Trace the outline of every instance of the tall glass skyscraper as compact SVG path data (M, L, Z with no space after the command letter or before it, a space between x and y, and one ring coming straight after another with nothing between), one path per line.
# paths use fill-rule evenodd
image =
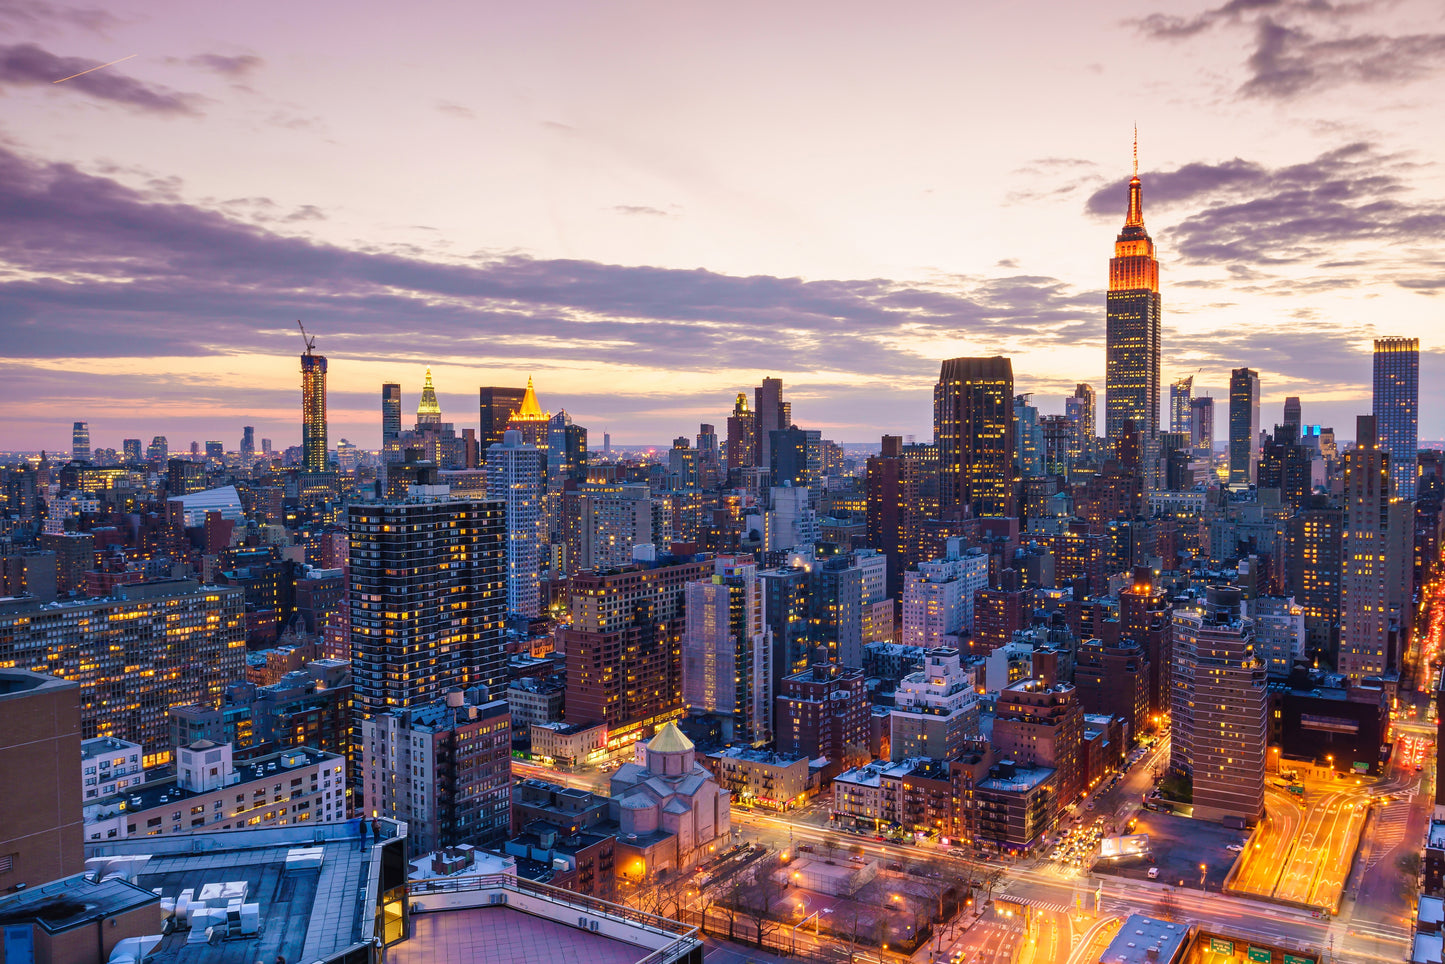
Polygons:
M72 460L87 462L91 460L91 447L88 423L84 421L75 421L73 425L72 448Z
M1229 426L1229 480L1231 484L1253 482L1260 455L1259 429L1260 385L1258 373L1248 367L1232 370L1230 385Z
M1129 198L1125 224L1117 237L1114 258L1110 260L1106 339L1106 436L1112 448L1118 445L1129 421L1145 440L1157 437L1159 427L1161 319L1158 267L1154 245L1143 224L1141 183L1137 173L1137 148L1134 171L1129 184Z
M326 390L327 360L325 356L316 354L309 340L306 351L301 357L302 389L302 465L305 470L311 472L324 472L327 468L327 452L328 448Z
M998 356L983 358L959 358L942 361L940 378L935 387L935 438L940 460L940 502L943 509L968 507L974 517L1014 515L1014 386L1010 359Z
M1192 435L1192 427L1193 375L1176 380L1170 386L1170 431Z
M399 383L384 383L382 387L381 404L381 432L383 455L392 453L398 449L401 430L401 416L402 388ZM400 461L399 457L395 460Z
M1379 448L1391 454L1391 480L1394 486L1394 494L1409 499L1415 498L1417 473L1419 377L1419 340L1414 338L1388 337L1374 340L1373 373L1373 407Z

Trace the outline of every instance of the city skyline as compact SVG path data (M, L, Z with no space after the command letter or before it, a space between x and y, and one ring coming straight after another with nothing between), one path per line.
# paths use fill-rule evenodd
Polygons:
M1346 429L1369 402L1372 337L1421 337L1425 370L1442 350L1430 342L1444 193L1421 122L1439 111L1440 17L1422 3L1340 8L1284 1L1159 14L1143 3L1053 11L1061 29L1025 40L996 12L923 6L904 34L835 8L803 32L804 5L765 35L749 30L749 7L721 15L633 6L608 14L576 8L431 20L424 30L382 7L346 23L321 4L278 40L273 13L235 24L120 3L104 14L26 2L3 12L15 33L0 74L8 105L0 204L16 228L1 254L11 271L4 290L6 449L59 448L71 421L88 420L98 445L123 437L227 438L248 423L281 448L299 441L292 367L299 316L330 360L330 436L378 448L375 388L434 369L444 412L472 412L477 386L536 380L550 401L621 444L660 443L697 421L721 421L733 394L772 373L790 384L799 422L848 441L927 432L931 381L941 358L1006 354L1043 413L1059 412L1077 380L1102 388L1107 247L1126 208L1131 125L1140 124L1140 164L1165 292L1162 383L1194 373L1196 393L1224 397L1233 367L1260 371L1266 427L1289 394L1304 399L1305 421ZM1426 380L1421 437L1445 436L1436 381ZM453 44L483 28L496 57L448 56ZM319 71L305 39L321 29L341 31ZM751 56L763 69L719 85L717 70ZM981 96L1006 62L1013 78L1008 100ZM138 57L57 86L49 81L132 53ZM1117 98L1122 60L1147 80ZM622 68L592 49L600 38L624 52ZM676 90L644 96L665 75Z

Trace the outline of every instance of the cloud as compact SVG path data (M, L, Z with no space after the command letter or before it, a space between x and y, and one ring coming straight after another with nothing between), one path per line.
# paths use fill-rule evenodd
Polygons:
M196 114L200 98L192 94L179 93L157 85L148 85L125 74L119 68L108 67L67 80L55 89L78 90L97 98L118 103L137 110L165 115ZM97 66L99 62L82 58L57 56L32 43L0 46L0 86L53 86L54 82Z
M1412 197L1404 174L1411 166L1399 156L1382 154L1366 143L1354 143L1326 152L1306 162L1274 168L1238 158L1220 163L1191 163L1172 171L1142 175L1146 214L1160 209L1187 208L1189 212L1161 233L1161 240L1185 262L1249 265L1255 268L1308 261L1343 268L1358 247L1392 245L1409 244L1436 250L1445 234L1445 202ZM1089 214L1117 217L1123 212L1127 182L1118 182L1094 193L1085 204ZM1377 258L1371 261L1376 275L1390 266Z
M436 105L436 109L441 112L458 118L471 120L475 118L475 113L470 109L461 105L445 101L439 101Z
M879 279L817 280L508 256L442 261L384 251L359 251L276 234L256 221L279 216L278 206L266 198L237 199L224 205L240 217L179 202L170 194L128 187L65 164L45 163L0 147L0 264L11 278L0 283L0 342L10 358L291 353L289 321L300 316L318 330L331 356L467 359L482 363L614 364L675 373L754 369L762 359L781 370L897 379L931 377L937 362L919 351L958 352L963 339L987 352L1062 344L1093 344L1101 338L1101 292L1077 290L1057 279L1021 274L998 278L957 277L922 286Z
M1253 48L1244 64L1247 74L1237 93L1249 98L1288 99L1346 84L1397 85L1431 75L1445 65L1445 33L1393 34L1352 31L1350 20L1378 8L1370 3L1331 4L1322 0L1232 0L1222 6L1206 10L1192 17L1156 13L1132 22L1147 38L1180 42L1220 26L1253 30Z
M244 78L261 66L265 62L258 56L248 54L232 56L206 53L194 56L187 61L190 65L207 69L226 77L234 79Z
M666 217L671 216L670 212L656 207L641 205L615 205L610 209L615 213L626 215L636 215Z
M5 0L0 6L0 21L7 22L30 33L50 34L56 32L58 28L77 27L101 34L121 23L114 15L102 9L74 7L53 4L39 0Z

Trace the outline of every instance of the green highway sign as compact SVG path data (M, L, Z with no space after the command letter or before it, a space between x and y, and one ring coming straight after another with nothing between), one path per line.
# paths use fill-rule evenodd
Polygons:
M1233 955L1234 951L1234 942L1212 937L1210 940L1210 948L1211 952L1227 955Z
M1316 964L1313 959L1286 953L1283 956L1283 964Z
M1272 959L1272 953L1268 949L1249 946L1247 953L1248 960L1268 964Z

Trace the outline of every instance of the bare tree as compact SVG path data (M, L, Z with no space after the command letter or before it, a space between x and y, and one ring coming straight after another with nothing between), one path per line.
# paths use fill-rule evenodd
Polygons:
M1156 916L1163 921L1178 922L1180 918L1179 905L1172 889L1165 889L1155 907Z
M757 946L762 947L766 938L777 930L782 924L773 917L773 909L783 895L783 884L775 875L781 865L775 856L757 861L751 871L750 878L740 891L737 909L740 915L753 924Z
M827 857L830 861L835 856L840 848L840 840L835 834L829 833L824 836L821 843Z

